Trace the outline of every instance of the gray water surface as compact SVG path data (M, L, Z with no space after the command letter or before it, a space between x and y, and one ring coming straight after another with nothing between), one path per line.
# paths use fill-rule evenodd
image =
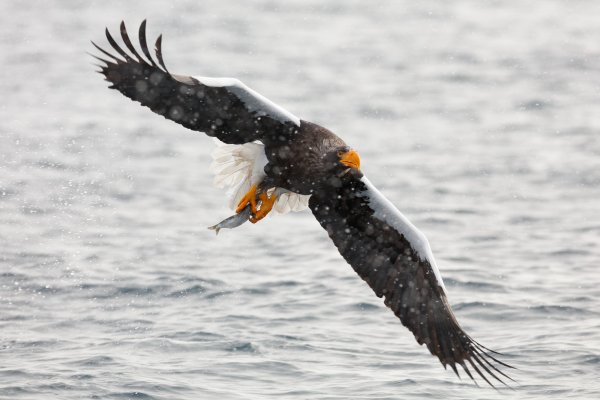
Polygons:
M590 0L529 2L469 1L440 2L270 1L87 2L57 1L1 2L0 51L2 59L0 125L0 399L466 399L600 399L600 2ZM331 128L360 152L363 169L373 183L428 236L459 321L476 340L498 351L514 366L515 391L495 391L455 377L423 348L344 261L309 211L271 218L216 235L205 228L230 215L223 191L213 188L209 167L213 140L157 116L112 90L93 69L89 39L104 44L103 27L116 31L122 18L133 30L146 17L151 38L162 32L166 65L175 73L235 77L300 117Z

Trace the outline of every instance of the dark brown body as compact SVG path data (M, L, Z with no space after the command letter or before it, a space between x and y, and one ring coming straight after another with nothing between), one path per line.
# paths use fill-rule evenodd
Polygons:
M316 124L302 120L300 126L295 134L285 139L287 141L265 143L265 151L269 162L265 168L268 179L264 184L271 187L276 186L298 193L307 195L312 193L321 185L332 176L331 169L339 168L339 159L337 155L338 151L349 149L344 141L332 132ZM324 168L328 163L332 168Z

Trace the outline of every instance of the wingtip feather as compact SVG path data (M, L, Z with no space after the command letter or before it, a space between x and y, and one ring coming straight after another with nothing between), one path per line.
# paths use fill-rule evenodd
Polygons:
M138 33L140 45L143 53L146 57L152 66L158 67L158 66L152 57L147 45L146 26L147 21L144 19L141 24Z
M497 390L497 389L489 380L477 367L473 362L471 358L467 358L467 359L473 368L486 382L487 383L493 388ZM472 378L474 382L476 381Z
M162 34L160 34L157 39L155 43L155 52L160 65L166 71L164 72L168 72L168 70L164 62L162 55Z
M126 62L135 62L135 60L126 52L119 46L109 31L106 27L105 32L105 33L107 40L112 47L116 51L124 58Z
M461 381L462 379L454 363L451 363L449 364L456 375Z
M127 31L126 26L124 21L121 21L120 26L120 31L121 37L124 43L131 53L137 58L137 62L141 62L140 63L144 62L143 58L141 57L135 48L131 40Z
M93 46L99 51L109 57L115 60L117 64L121 64L125 62L125 61L119 58L105 50L99 46L93 41L90 41ZM93 54L92 56L97 58L99 58L95 56Z

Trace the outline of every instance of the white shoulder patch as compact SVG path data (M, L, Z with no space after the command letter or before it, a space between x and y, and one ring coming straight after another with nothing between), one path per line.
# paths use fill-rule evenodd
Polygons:
M300 119L293 114L286 110L250 88L236 78L222 78L195 76L193 78L197 80L204 85L214 87L225 87L242 101L250 112L255 112L260 116L268 116L283 123L287 122L291 122L300 127Z
M441 275L437 266L429 243L425 235L414 226L394 205L377 190L367 178L363 176L360 180L366 185L367 189L364 196L369 198L369 204L375 211L374 216L393 227L406 238L418 255L423 261L428 261L432 268L436 278L442 288L446 291Z
M264 150L264 145L256 142L239 145L226 144L214 139L217 146L211 154L213 161L210 166L210 171L215 175L213 182L216 187L221 188L227 187L228 205L230 209L235 209L242 198L250 189L252 185L258 185L265 178L264 167L268 162ZM278 197L271 213L283 214L293 211L302 211L308 207L309 195L302 195L276 187L275 192Z
M197 80L203 84L207 86L215 87L236 86L241 86L244 84L236 78L224 77L211 77L193 76L193 78Z

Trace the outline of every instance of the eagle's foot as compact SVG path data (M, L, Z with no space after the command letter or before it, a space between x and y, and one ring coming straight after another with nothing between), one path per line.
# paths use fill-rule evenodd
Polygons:
M252 185L248 192L243 196L238 205L236 209L236 213L239 213L244 210L247 205L250 204L251 208L252 215L255 215L257 212L257 185Z
M265 217L272 209L275 202L277 198L276 194L274 192L270 197L266 192L262 192L259 194L260 204L260 209L252 214L254 215L249 218L249 222L255 223L259 221Z

